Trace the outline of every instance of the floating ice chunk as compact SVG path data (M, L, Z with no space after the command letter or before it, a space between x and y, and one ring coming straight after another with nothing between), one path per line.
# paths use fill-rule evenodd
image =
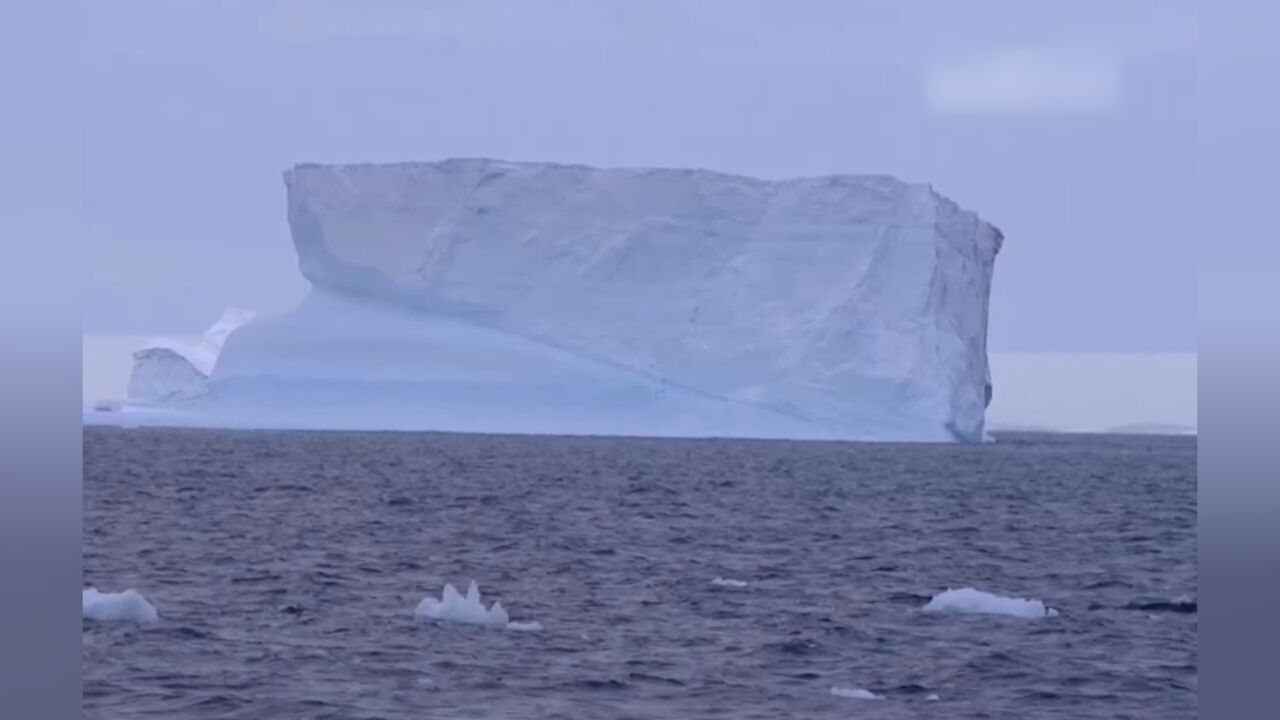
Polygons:
M534 632L543 630L543 626L538 621L520 622L512 621L507 624L507 630L517 631Z
M505 627L509 625L509 615L499 602L495 602L488 610L483 606L477 584L473 579L464 598L452 584L446 584L443 589L441 599L428 596L424 598L415 610L415 617L458 623Z
M930 694L926 697L926 701L940 701L939 695L935 693Z
M1032 618L1058 616L1058 611L1045 606L1041 601L1003 597L971 588L950 589L936 595L922 609L927 612L947 612L993 614Z
M154 607L141 595L132 589L117 593L102 593L92 587L82 589L82 611L83 619L108 622L128 622L143 623L158 620L158 614Z
M882 700L883 697L861 688L849 688L836 686L831 688L831 694L838 697L853 699L872 700Z
M128 404L135 406L166 407L184 407L204 398L208 391L208 382L224 346L231 334L254 318L254 312L233 307L226 309L221 317L207 330L199 342L171 339L157 339L133 353L134 361L128 384Z
M734 579L729 579L718 577L712 581L712 585L725 587L740 588L746 587L749 584L745 581Z

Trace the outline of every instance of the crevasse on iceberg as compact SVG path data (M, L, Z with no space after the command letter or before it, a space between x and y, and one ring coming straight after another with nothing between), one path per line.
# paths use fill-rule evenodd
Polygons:
M928 187L883 176L832 176L773 182L698 170L622 169L455 158L441 162L376 165L300 165L286 171L288 217L302 272L314 289L292 312L253 321L232 334L211 376L209 411L262 424L329 427L609 434L737 436L980 442L992 390L986 353L988 297L1001 232Z

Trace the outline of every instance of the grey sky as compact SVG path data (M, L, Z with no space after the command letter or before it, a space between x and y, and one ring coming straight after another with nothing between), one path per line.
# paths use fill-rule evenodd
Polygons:
M839 172L887 173L926 182L1002 227L1008 239L996 269L991 348L1021 351L1176 351L1195 349L1195 13L1191 3L888 2L353 2L250 2L91 3L83 170L88 231L86 333L198 332L231 303L267 312L285 308L305 292L286 231L281 170L298 161L384 161L475 156L633 166L695 166L772 178Z

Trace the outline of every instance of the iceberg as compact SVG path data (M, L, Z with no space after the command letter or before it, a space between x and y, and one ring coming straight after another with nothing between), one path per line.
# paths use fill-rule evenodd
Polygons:
M1058 615L1058 610L1046 607L1042 601L1004 597L970 588L949 589L934 596L922 609L927 612L945 612L991 614L1030 618L1054 617Z
M992 386L986 350L988 304L995 258L1003 241L998 229L924 185L880 175L843 175L771 181L691 169L620 169L484 159L452 159L439 162L296 166L284 172L289 224L301 271L313 289L291 312L252 320L230 332L205 385L173 356L147 358L154 370L138 397L193 407L216 424L274 427L469 431L473 432L983 442ZM178 387L169 402L160 387Z
M440 600L427 595L415 609L415 616L419 618L457 623L482 625L507 628L510 622L508 614L499 602L494 602L488 610L483 605L477 583L473 580L470 584L466 595L462 596L452 584L445 584ZM535 629L528 623L522 623L518 629L523 630Z
M106 622L124 622L143 623L152 622L158 619L158 614L154 607L140 594L132 589L117 593L100 593L96 588L90 587L82 590L82 619Z

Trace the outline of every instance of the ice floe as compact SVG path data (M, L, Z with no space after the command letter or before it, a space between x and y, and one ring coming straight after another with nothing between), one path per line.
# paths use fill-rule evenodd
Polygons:
M126 622L143 623L158 620L158 614L154 606L135 590L131 589L118 593L101 593L96 588L91 587L82 589L82 619L106 622Z
M534 621L524 622L512 621L507 624L507 630L517 631L532 632L541 631L543 627L540 622Z
M747 586L748 582L740 580L717 577L712 581L712 585L723 587L742 588Z
M834 686L831 690L832 695L843 698L867 700L882 700L883 697L861 688L853 688Z
M1047 607L1040 600L1023 599L1004 597L970 588L949 589L934 596L922 609L927 612L946 612L992 614L1031 618L1058 616L1058 611Z

